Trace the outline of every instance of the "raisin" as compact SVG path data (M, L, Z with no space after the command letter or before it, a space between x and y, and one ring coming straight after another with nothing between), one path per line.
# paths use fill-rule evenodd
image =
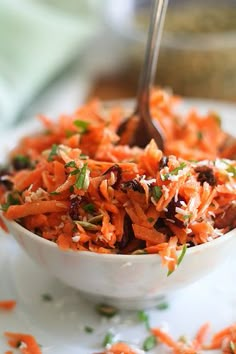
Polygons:
M197 180L203 185L204 182L207 182L209 185L214 186L216 185L216 180L213 169L211 167L205 166L199 166L195 168L195 172L199 174L198 175Z
M221 214L217 215L215 221L214 226L219 229L222 229L228 227L231 229L236 228L236 203L234 202L232 202L225 211Z
M127 181L123 183L122 182L121 189L124 193L125 191L126 193L127 189L132 189L130 190L136 191L142 193L144 193L144 191L143 187L137 179L134 179L132 180Z
M131 240L134 239L134 234L132 226L132 222L128 214L125 214L124 220L123 235L121 240L118 244L118 248L121 250L124 249Z
M6 179L5 180L5 176L9 176L9 172L8 170L3 168L3 169L0 170L0 184L2 184L6 189L11 190L13 186L13 183L10 181Z
M122 175L122 170L120 166L116 164L115 164L108 169L108 170L103 173L104 176L111 173L112 172L114 173L116 180L113 184L112 186L115 190L116 189L119 187L121 181Z
M69 212L69 214L72 220L78 220L79 218L79 210L80 204L82 200L82 197L78 196L73 197L70 201Z
M184 227L184 222L176 217L175 215L177 214L176 211L176 207L180 207L180 209L182 205L181 204L182 201L185 202L184 199L179 196L178 197L177 201L175 201L175 197L171 200L167 207L167 211L165 213L166 218L174 221L176 226L180 227L180 228Z
M163 156L160 161L159 164L159 169L161 169L168 166L168 164L169 158L167 156Z
M173 232L170 229L165 223L164 219L161 218L160 217L154 225L154 228L158 231L162 233L168 237L168 238L172 236L173 236Z

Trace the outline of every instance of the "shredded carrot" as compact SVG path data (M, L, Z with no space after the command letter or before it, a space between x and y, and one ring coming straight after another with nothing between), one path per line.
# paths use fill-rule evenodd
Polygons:
M29 215L35 215L44 213L61 212L62 210L66 210L68 207L68 202L64 201L58 201L53 200L49 201L41 201L32 203L28 203L21 205L12 205L10 206L5 214L6 218L12 219L16 219L25 217Z
M137 354L137 351L133 349L128 345L127 344L122 342L119 342L112 345L112 346L103 353L104 354Z
M5 332L4 334L8 340L8 344L13 348L19 348L22 354L42 354L41 350L36 340L35 339L32 335L19 333Z
M206 338L207 333L208 335L210 325L208 324L210 323L206 323L202 325L195 336L194 340L193 341L193 345L196 350L200 350L201 349Z
M0 302L0 309L6 310L10 310L14 309L16 305L16 301L14 300L3 300L1 301Z

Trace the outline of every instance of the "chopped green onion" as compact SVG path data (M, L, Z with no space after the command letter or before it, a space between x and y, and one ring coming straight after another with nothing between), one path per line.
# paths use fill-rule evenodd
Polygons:
M118 309L112 306L104 304L99 304L98 306L97 304L96 310L99 314L105 317L110 318L114 316L118 313Z
M84 154L80 154L79 158L82 160L86 160L90 157L88 155Z
M236 167L232 166L234 165L229 165L229 166L226 170L227 172L233 175L233 177L236 177Z
M168 173L161 175L161 178L163 181L168 180L169 177L174 175L178 175L178 173L179 171L184 169L186 167L186 163L185 162L181 162L180 165Z
M85 205L84 204L83 208L85 211L89 213L93 213L95 211L95 207L94 204L90 203L89 203Z
M199 141L203 139L203 133L200 131L197 132L197 137Z
M12 192L14 193L10 193L7 195L7 199L6 203L2 204L1 207L3 211L7 211L10 206L13 205L19 205L20 203L19 198L19 194L16 192Z
M41 295L42 300L46 302L50 302L54 300L53 299L52 295L46 293Z
M104 215L100 214L98 215L97 215L89 219L88 222L92 224L100 224L102 222L103 216Z
M75 187L79 189L83 189L85 187L85 183L87 168L87 164L84 164L76 178Z
M88 130L89 122L84 121L80 120L76 120L72 123L78 128L79 128L81 134L82 132L82 134L87 132Z
M177 261L177 265L181 265L180 264L182 261L187 250L187 246L186 244L184 245L183 246L180 256L179 256ZM174 271L168 271L167 276L171 275L173 272Z
M92 231L97 231L101 228L98 225L90 223L91 222L83 221L75 221L75 223L77 223L82 226L85 230Z
M81 169L77 168L75 169L69 173L71 174L69 175L78 175L81 171Z
M51 194L49 195L60 195L60 193L55 191L53 191L49 193Z
M66 130L65 132L66 138L69 138L76 134L76 132L74 131Z
M52 133L53 132L49 129L45 129L43 132L44 135L51 135Z
M148 330L150 329L149 318L149 317L145 311L141 310L139 310L137 316L138 316L138 320L141 322L143 322Z
M103 342L103 346L106 347L108 345L113 343L114 339L114 334L110 332L108 332L105 336Z
M148 336L145 340L143 344L143 350L145 351L149 351L153 349L157 344L157 340L155 336L153 335L149 335L151 336Z
M89 326L85 326L84 329L85 332L88 333L93 333L94 329L93 328Z
M53 144L51 150L49 154L48 159L49 163L51 160L52 162L54 158L57 154L58 145L57 144Z
M167 302L163 302L159 304L155 307L159 310L165 310L169 308L169 304Z
M180 256L178 258L177 263L179 266L182 261L187 250L187 245L185 244L184 243Z
M75 168L72 172L71 170L70 175L74 175L76 176L75 187L78 189L86 189L87 187L86 179L87 169L87 164L88 163L84 164L82 168ZM75 167L75 166L72 162L71 165L68 167Z
M66 169L68 167L77 168L75 161L69 161L69 162L65 164Z
M214 118L220 127L221 127L222 123L222 120L220 116L217 112L210 112L212 117Z
M157 201L161 198L162 194L162 192L161 187L157 186L154 186L152 189L152 195L155 201Z
M147 219L149 223L153 223L155 219L152 217L150 217Z
M233 353L235 352L236 348L235 343L232 341L230 341L230 348Z
M192 216L192 214L185 214L187 215L183 215L183 219L186 220L190 219Z
M69 188L70 193L74 193L74 186L72 184Z
M178 340L179 341L185 344L187 343L187 340L186 336L182 335L181 335Z

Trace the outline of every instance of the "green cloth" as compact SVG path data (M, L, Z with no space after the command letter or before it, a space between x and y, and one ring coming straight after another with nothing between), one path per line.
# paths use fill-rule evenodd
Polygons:
M86 1L78 1L77 12L73 14L62 10L50 4L34 0L1 0L0 5L0 129L15 122L23 110L40 91L57 75L64 69L72 59L77 57L83 49L87 42L97 31L99 27L99 22L95 16L87 15L90 13L85 11Z

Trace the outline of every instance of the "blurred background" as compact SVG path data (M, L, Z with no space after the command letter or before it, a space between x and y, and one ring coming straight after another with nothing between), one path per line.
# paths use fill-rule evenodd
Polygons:
M10 126L41 111L57 113L72 110L83 101L95 96L105 99L128 98L135 96L144 53L150 12L150 0L0 0L0 127ZM211 98L232 101L236 101L236 0L170 0L167 15L155 83L173 90L174 93L189 97Z

